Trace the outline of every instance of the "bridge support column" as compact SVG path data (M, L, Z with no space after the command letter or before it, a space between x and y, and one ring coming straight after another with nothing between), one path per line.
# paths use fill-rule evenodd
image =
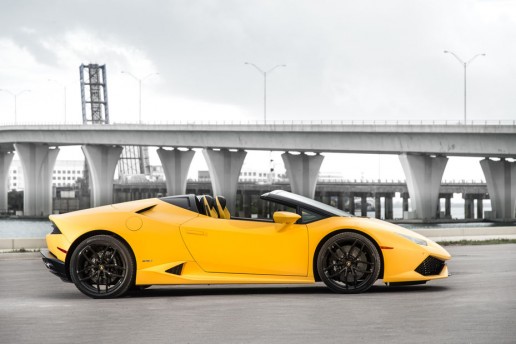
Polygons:
M451 201L452 195L447 195L445 198L445 218L450 219L451 219Z
M20 143L14 145L17 152L20 158L23 170L25 187L24 192L24 215L33 216L46 216L52 213L52 174L54 166L59 150L58 148L51 149L48 145L32 143Z
M186 193L187 176L193 158L196 152L192 150L182 151L177 149L167 150L160 148L156 150L162 164L166 180L167 195L180 195Z
M361 215L362 217L366 217L367 215L368 206L367 201L367 193L362 193L361 198Z
M355 195L354 193L350 193L349 198L349 210L350 214L355 215Z
M227 200L227 206L230 212L234 211L236 206L236 197L239 175L247 152L242 150L235 151L231 151L227 149L223 149L216 151L212 149L203 149L203 154L208 165L214 196L225 196Z
M4 210L8 210L8 180L9 170L14 154L11 152L0 151L0 211Z
M412 210L415 211L417 218L426 219L435 218L436 214L436 209L441 181L448 158L440 156L436 157L432 157L425 155L404 154L398 155L406 177L407 185L411 200Z
M318 175L324 156L318 153L312 156L303 153L296 155L287 152L282 154L282 158L286 169L287 175L290 181L292 192L310 198L314 198Z
M81 147L87 161L90 172L91 190L92 188L91 206L94 207L110 204L113 202L113 179L115 170L119 159L124 147L118 146L92 145L85 145Z
M473 219L474 217L474 198L470 195L464 194L466 195L463 195L465 203L464 202L465 215L465 219Z
M338 208L342 210L345 210L345 199L346 197L344 192L340 192L338 196Z
M408 212L409 210L409 204L408 202L409 198L409 194L407 193L402 193L402 213Z
M491 202L492 210L494 219L512 219L515 217L516 199L516 162L509 162L504 159L498 161L490 160L486 158L486 159L479 161L486 179L488 191Z
M321 192L321 196L322 202L328 205L331 205L331 195L329 193L325 192Z
M375 218L380 219L381 217L381 195L375 195Z
M482 219L483 217L483 198L484 197L480 196L478 197L477 198L477 219Z
M386 195L385 196L385 218L386 220L391 219L393 219L393 194L388 194Z

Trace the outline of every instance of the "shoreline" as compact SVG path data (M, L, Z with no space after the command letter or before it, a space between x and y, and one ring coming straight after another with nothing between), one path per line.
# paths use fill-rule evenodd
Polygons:
M443 241L448 242L468 240L475 241L505 239L516 239L516 226L492 226L490 227L485 226L481 227L457 227L435 228L420 228L410 229L434 241L439 242ZM38 238L0 238L0 252L10 252L22 250L32 251L46 248L46 243L45 238L36 237Z

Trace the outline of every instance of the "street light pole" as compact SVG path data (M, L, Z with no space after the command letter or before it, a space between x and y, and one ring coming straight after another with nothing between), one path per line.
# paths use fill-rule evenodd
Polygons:
M259 73L263 75L264 79L264 124L266 124L266 120L267 104L266 106L267 100L267 74L269 74L273 72L276 68L281 67L286 67L286 65L285 64L279 65L274 66L274 67L267 71L264 71L259 67L253 63L247 62L243 64L254 66L252 67L256 68Z
M475 55L466 62L465 62L457 55L453 52L452 51L444 50L444 53L449 53L453 55L463 67L464 69L464 123L466 126L467 114L467 69L468 65L472 63L472 61L478 57L479 56L486 56L486 54L484 53L477 54Z
M154 75L160 75L157 72L151 73L142 78L139 78L127 71L121 71L122 74L127 74L133 78L138 82L139 86L139 124L143 123L141 119L142 115L142 82L146 79Z
M30 90L26 89L27 90L23 90L17 93L14 93L9 90L5 89L0 89L0 91L2 91L8 93L13 96L14 100L14 124L17 124L17 97L22 94L26 92L30 92Z

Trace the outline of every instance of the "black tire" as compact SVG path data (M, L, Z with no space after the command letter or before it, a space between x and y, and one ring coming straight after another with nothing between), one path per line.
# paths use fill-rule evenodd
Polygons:
M379 252L375 245L366 236L352 232L343 232L330 237L322 246L319 252L317 262L317 267L319 275L325 284L332 290L338 293L360 293L369 289L375 282L378 278L381 268L381 261Z
M135 279L135 264L131 254L126 245L119 240L111 236L105 235L97 235L86 239L78 245L72 254L70 262L70 275L73 282L80 291L86 295L93 298L114 298L124 295L134 283Z

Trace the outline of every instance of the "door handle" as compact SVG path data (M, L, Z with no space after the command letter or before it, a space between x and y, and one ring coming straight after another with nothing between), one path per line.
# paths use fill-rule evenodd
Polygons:
M186 230L186 232L187 234L198 235L204 236L205 234L205 232L201 230Z

